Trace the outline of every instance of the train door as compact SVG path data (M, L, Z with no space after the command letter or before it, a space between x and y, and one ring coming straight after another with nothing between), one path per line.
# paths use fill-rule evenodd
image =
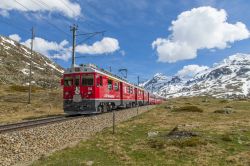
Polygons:
M120 103L122 107L124 105L123 100L124 91L123 90L123 84L124 83L120 82Z
M81 102L82 97L81 99L81 95L80 91L81 93L80 86L80 74L75 74L73 77L73 82L74 80L73 87L74 85L73 100L75 102Z

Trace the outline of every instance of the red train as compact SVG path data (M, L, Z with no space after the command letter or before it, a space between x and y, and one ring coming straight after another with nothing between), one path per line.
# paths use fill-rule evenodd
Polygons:
M160 104L164 99L156 96L147 92L147 91L140 87L132 84L122 78L104 70L96 67L97 66L90 64L85 65L81 65L78 67L71 68L66 71L63 76L61 83L63 86L63 97L64 101L63 105L65 113L72 114L82 114L97 113L106 112L118 108L127 108L151 104Z

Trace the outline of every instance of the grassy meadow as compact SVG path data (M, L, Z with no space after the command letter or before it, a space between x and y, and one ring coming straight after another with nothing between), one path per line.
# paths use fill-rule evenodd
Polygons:
M67 148L61 151L56 152L48 156L44 156L32 165L106 165L110 166L125 165L216 165L250 165L250 100L242 100L234 101L204 97L194 97L192 98L184 98L172 99L150 111L117 125L115 135L112 134L112 128L108 128L92 137L89 140L80 142L77 146Z
M31 104L28 104L28 86L22 86L14 85L8 86L4 85L0 85L0 123L7 123L20 121L33 119L38 118L51 116L56 115L63 114L62 105L62 93L60 89L45 89L34 87L32 87Z

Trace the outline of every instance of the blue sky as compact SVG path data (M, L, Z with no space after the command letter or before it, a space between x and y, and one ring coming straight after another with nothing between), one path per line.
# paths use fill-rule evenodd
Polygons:
M235 53L250 53L250 43L248 31L250 24L250 3L246 0L236 0L232 1L224 0L196 0L192 1L182 0L159 0L155 1L151 0L78 0L54 0L53 3L47 0L42 0L43 4L36 1L38 0L18 0L16 1L4 0L0 6L0 34L6 36L16 34L21 38L20 42L27 45L30 38L30 30L33 25L35 27L36 37L40 38L35 44L39 45L45 44L37 50L51 57L56 56L56 62L65 67L70 67L71 63L71 59L61 61L60 57L64 53L70 55L71 38L71 34L69 26L75 23L79 28L78 33L83 33L106 30L104 36L99 35L89 40L85 41L85 45L79 41L85 40L83 36L77 36L77 43L84 46L75 56L87 56L76 59L77 64L84 63L93 63L103 68L107 69L111 66L113 72L117 73L118 68L127 68L129 81L136 82L136 77L139 75L142 81L150 78L156 73L160 72L169 76L174 75L185 66L194 65L210 67L214 63L219 61ZM177 20L178 15L188 10L191 16L197 16L197 12L202 12L197 18L208 15L215 13L214 20L218 14L223 14L222 9L226 12L226 23L231 24L237 28L232 28L215 28L215 34L223 34L221 39L216 38L211 42L211 38L205 37L196 41L196 36L184 35L190 38L183 39L182 32L187 28L187 32L196 32L200 31L197 27L183 26L183 19L175 26L177 30L168 30L173 25L172 21ZM153 49L151 44L159 38L162 39ZM91 47L94 43L100 41L96 44L101 47L101 50L95 47ZM105 48L107 42L114 45L110 48ZM236 22L241 22L245 27L236 25ZM209 6L210 9L199 10L205 6ZM187 43L187 49L181 44L178 43ZM207 23L201 17L201 23ZM173 46L173 50L169 51L170 46ZM204 33L209 33L208 27ZM198 11L192 11L195 7ZM103 38L110 39L104 41ZM62 41L67 41L63 45ZM187 16L186 19L192 18ZM60 28L59 31L55 26ZM53 43L54 47L50 48ZM204 42L204 44L198 44Z

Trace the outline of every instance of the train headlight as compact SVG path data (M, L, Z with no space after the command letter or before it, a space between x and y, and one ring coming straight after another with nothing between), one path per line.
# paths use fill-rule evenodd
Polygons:
M68 94L69 96L69 92L65 92L66 97Z
M89 95L91 95L93 93L89 91L88 94Z

